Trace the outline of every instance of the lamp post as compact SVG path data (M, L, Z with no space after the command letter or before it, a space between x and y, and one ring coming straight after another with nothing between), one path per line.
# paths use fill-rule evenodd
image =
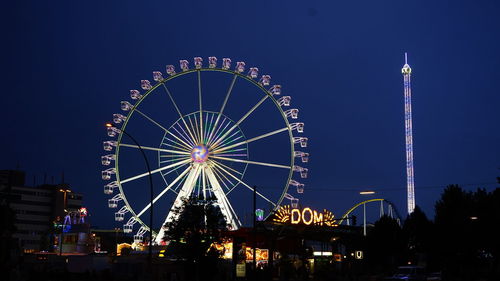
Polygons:
M365 236L367 235L366 222L366 203L363 203L363 235ZM375 194L375 191L369 190L365 191L362 191L358 193L361 195L371 195Z
M255 271L257 270L256 263L256 245L257 241L256 236L256 200L257 186L254 186L253 195L253 280L257 280L256 275L257 272Z
M150 190L150 220L149 227L150 225L149 238L149 262L152 263L152 253L153 237L152 232L153 234L153 181L150 167L149 162L144 151L139 143L128 133L124 130L120 129L115 126L110 122L108 122L107 124L106 122L106 127L113 127L119 130L130 138L137 146L141 153L144 159L148 172L149 176Z
M63 188L59 189L59 192L63 192L64 193L63 198L63 220L61 228L60 242L59 255L62 256L62 252L63 242L64 232L66 219L65 217L68 211L67 210L67 193L72 191L68 189L61 189Z

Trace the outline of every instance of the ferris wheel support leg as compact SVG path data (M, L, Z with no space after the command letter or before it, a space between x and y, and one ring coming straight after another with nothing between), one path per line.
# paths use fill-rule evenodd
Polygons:
M183 203L182 198L189 198L194 188L201 171L199 164L195 168L191 170L183 186L179 192L173 205L160 229L159 233L156 237L156 243L160 243L164 237L166 229L165 225L168 223L178 219L179 215L173 210L181 208Z
M207 167L205 172L212 187L212 190L218 201L221 211L225 217L227 222L231 227L232 231L238 229L241 224L234 211L232 207L224 193L211 168Z

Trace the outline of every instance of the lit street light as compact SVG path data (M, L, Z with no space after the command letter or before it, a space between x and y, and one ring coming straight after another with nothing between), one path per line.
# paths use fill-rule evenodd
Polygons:
M367 233L366 228L366 203L363 203L363 233L365 237ZM369 190L365 191L362 191L358 193L361 195L371 195L375 194L375 191Z
M362 191L358 193L361 195L370 195L375 194L375 191Z

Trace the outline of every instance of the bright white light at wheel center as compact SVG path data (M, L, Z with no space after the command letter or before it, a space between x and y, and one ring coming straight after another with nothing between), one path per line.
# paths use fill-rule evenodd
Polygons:
M202 145L194 146L191 152L191 158L194 162L198 163L202 163L206 161L208 158L209 152L206 146Z

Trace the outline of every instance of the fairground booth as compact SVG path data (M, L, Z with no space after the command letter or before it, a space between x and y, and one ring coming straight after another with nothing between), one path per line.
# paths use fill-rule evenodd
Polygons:
M320 211L309 208L292 208L287 205L282 207L265 221L257 221L255 228L241 228L236 231L228 232L226 241L220 247L225 249L224 259L232 259L235 276L242 278L250 276L253 272L255 262L256 272L259 276L300 278L307 276L311 277L320 275L327 276L344 274L363 265L362 228L354 226L338 225L332 213L327 210Z

